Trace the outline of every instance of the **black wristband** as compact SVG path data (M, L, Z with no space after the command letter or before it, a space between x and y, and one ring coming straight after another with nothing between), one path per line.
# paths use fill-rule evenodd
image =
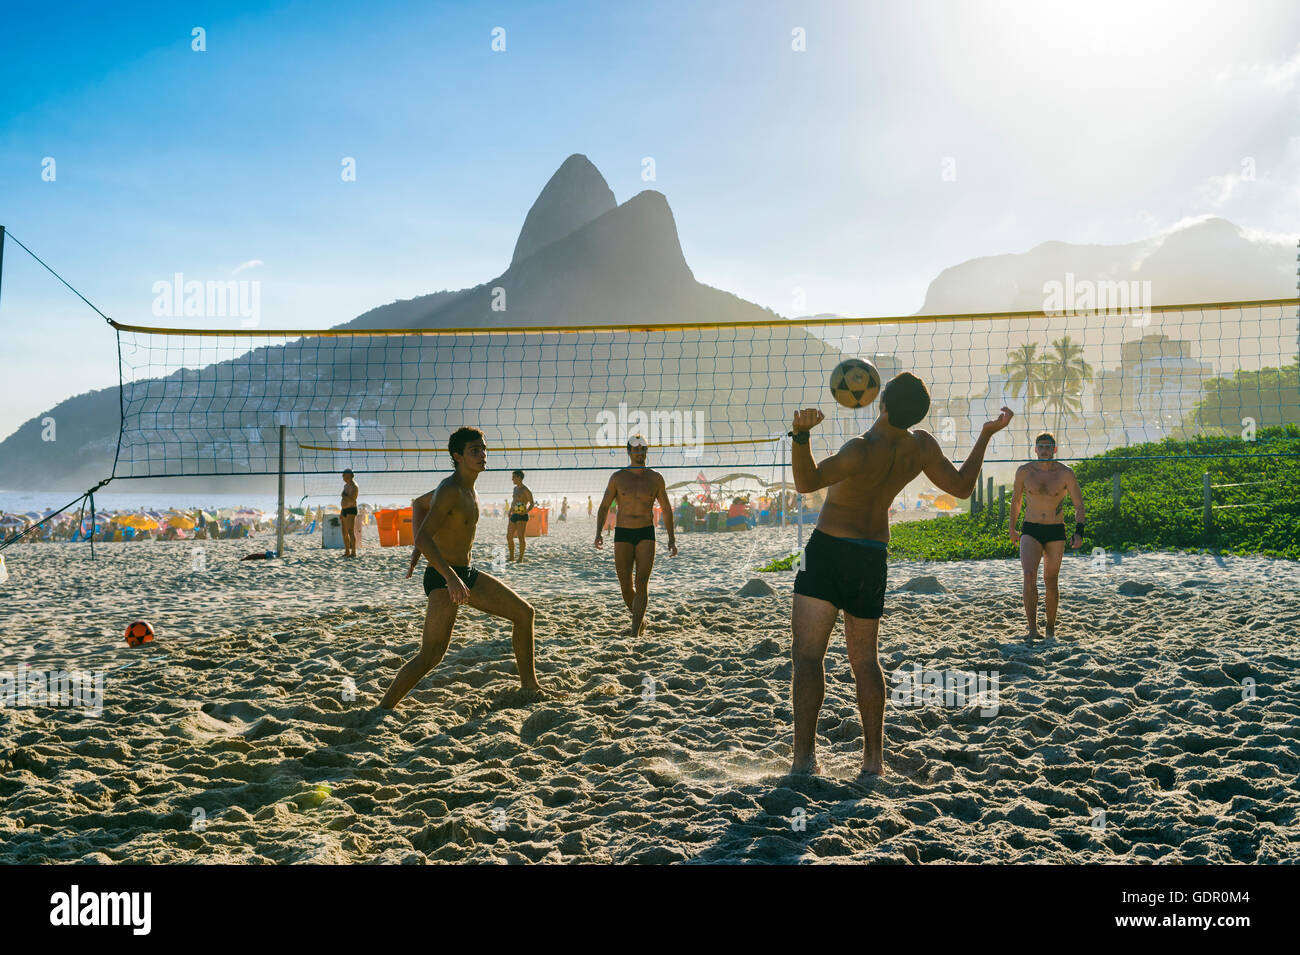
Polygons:
M1082 537L1084 532L1085 524L1081 522L1076 522L1075 527L1075 534Z
M788 432L794 443L803 444L808 444L810 440L810 431L794 432Z

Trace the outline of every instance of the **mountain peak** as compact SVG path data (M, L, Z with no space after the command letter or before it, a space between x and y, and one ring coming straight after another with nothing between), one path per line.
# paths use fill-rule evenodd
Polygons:
M512 266L546 246L569 235L617 206L614 194L599 171L584 154L573 154L566 159L546 184L527 214L512 257Z

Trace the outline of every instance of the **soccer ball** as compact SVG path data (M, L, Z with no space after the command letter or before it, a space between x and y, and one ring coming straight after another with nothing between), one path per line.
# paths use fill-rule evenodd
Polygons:
M830 380L830 388L832 396L841 405L848 408L862 408L874 401L880 390L880 376L876 368L870 363L862 359L852 358L843 361L834 368Z
M133 647L139 646L154 641L155 631L149 623L137 620L128 625L125 632L125 638L128 644Z

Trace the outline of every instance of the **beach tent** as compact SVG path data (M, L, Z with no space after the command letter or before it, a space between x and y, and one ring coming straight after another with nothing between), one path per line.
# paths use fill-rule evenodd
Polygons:
M158 522L151 517L144 514L128 514L116 518L115 522L121 526L128 527L138 530L157 530L160 526Z

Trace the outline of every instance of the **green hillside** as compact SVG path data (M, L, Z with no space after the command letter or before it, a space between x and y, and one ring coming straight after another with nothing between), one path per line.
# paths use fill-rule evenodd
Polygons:
M1084 550L1100 547L1110 550L1148 549L1199 550L1300 559L1300 427L1289 426L1260 429L1255 442L1244 442L1238 437L1209 437L1186 441L1169 441L1119 448L1073 465L1080 481L1087 517ZM950 560L1014 557L1019 553L999 519L996 497L992 506L979 515L966 514L896 525L891 530L890 555L897 558ZM1203 475L1209 471L1212 485L1239 485L1212 488L1213 528L1207 531L1203 523ZM1112 479L1119 473L1123 495L1118 513L1112 504ZM1067 498L1065 510L1067 525L1074 523L1073 509ZM1162 459L1124 460L1148 455L1166 456Z

